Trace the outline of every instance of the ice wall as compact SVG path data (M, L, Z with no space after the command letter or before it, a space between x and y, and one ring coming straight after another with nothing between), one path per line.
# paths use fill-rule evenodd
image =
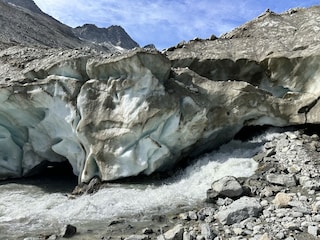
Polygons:
M86 182L96 175L103 180L111 180L141 174L148 174L169 169L179 161L197 156L231 139L243 126L268 124L278 126L306 123L306 112L311 113L311 107L317 107L315 92L302 92L310 88L309 81L304 82L309 86L298 88L296 83L294 94L287 93L285 97L273 93L271 88L264 88L251 81L246 82L245 73L241 73L242 79L235 81L216 81L187 67L174 67L166 56L156 51L138 49L118 56L74 56L70 53L66 58L59 56L49 56L24 71L25 77L24 81L10 81L0 86L0 178L17 177L32 174L35 168L45 161L58 162L68 160L73 168L74 174L79 175L79 181ZM242 61L246 73L253 65L256 72L260 70L264 81L272 80L263 72L269 69L263 64ZM271 65L272 77L276 76L277 68L273 68L275 59ZM308 118L317 120L317 110ZM297 82L307 77L298 78L298 71L294 75ZM286 89L294 88L283 81ZM208 61L204 61L203 68L207 67ZM308 111L300 110L309 107ZM180 64L176 61L174 65Z

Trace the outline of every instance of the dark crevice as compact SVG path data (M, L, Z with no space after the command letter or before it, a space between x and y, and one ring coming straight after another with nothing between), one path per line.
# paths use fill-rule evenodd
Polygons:
M310 111L317 103L320 99L320 97L319 97L313 101L309 104L303 107L298 110L298 113L304 113L305 115L305 122L307 125L308 121L308 116L307 116Z
M268 131L273 132L280 132L278 133L289 131L298 131L296 130L303 131L304 134L310 135L315 134L320 135L320 124L299 124L301 125L296 125L281 127L276 127L271 125L253 126L245 126L235 135L234 140L247 141L251 140L256 137Z

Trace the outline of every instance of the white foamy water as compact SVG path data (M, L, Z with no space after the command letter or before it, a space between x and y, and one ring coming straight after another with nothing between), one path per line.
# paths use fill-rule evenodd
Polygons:
M62 193L49 193L36 186L15 184L0 185L0 233L13 231L18 234L38 231L42 229L55 228L64 223L70 223L74 224L99 220L103 221L114 218L127 216L166 213L182 207L195 206L205 200L207 190L213 181L222 177L230 175L237 177L247 177L253 174L258 165L251 157L260 150L262 138L249 142L245 143L238 141L233 141L223 146L218 150L199 158L195 163L161 185L148 184L140 185L126 185L117 184L113 187L101 190L93 195L82 196L75 199L69 199ZM271 138L269 134L263 137Z

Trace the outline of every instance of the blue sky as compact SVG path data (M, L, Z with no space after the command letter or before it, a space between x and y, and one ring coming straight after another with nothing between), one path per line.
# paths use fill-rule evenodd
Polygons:
M275 12L280 13L295 7L308 7L314 5L320 5L320 0L90 0L34 0L35 3L45 12L62 22L72 27L80 26L86 23L91 23L101 27L107 27L111 25L121 25L132 38L141 46L152 43L160 50L175 45L183 40L187 41L196 37L207 38L214 34L218 36L258 16L268 8Z

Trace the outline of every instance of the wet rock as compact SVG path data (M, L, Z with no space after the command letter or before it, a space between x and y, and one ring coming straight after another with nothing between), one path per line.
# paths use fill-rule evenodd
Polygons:
M151 219L152 221L160 223L164 223L168 221L168 219L166 215L152 215Z
M63 226L60 231L60 236L64 238L70 238L74 236L74 234L75 236L77 232L77 228L75 226L68 224L64 226Z
M248 197L243 197L235 201L224 209L220 210L216 215L216 218L223 224L225 224L230 225L241 221L248 218L249 217L255 217L259 216L259 215L262 210L262 208L260 204L257 199Z
M241 196L243 193L243 189L241 185L238 180L234 177L230 176L226 176L212 183L211 187L212 188L207 191L207 202L211 202L215 200L220 197L227 197L232 198Z
M142 231L143 234L148 234L146 235L153 234L154 233L153 229L149 228L144 228Z
M178 224L173 228L169 230L163 234L157 237L157 240L182 240L184 231L184 228L182 224Z

